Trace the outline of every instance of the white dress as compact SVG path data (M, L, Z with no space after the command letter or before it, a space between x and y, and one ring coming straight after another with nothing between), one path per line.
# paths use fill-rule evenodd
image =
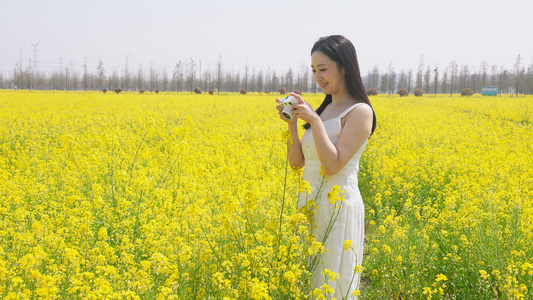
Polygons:
M339 274L339 279L328 283L335 291L334 298L339 299L352 299L352 294L354 290L358 289L360 273L356 274L352 281L355 266L362 265L364 236L364 206L358 186L358 179L359 161L367 142L366 140L343 169L323 182L323 177L320 173L321 165L315 145L311 128L304 133L301 140L302 148L305 159L305 166L303 174L304 180L308 182L313 189L312 193L306 197L300 197L298 206L306 205L306 199L315 199L319 207L313 221L317 228L310 228L317 241L322 241L326 231L326 227L334 210L334 205L329 202L327 196L334 186L338 185L341 191L345 190L344 196L346 200L342 203L338 217L324 244L324 248L330 250L322 254L323 263L319 263L312 277L313 289L322 287L325 282L325 277L322 273L324 268ZM341 118L361 103L357 103L351 106L337 117L323 122L325 128L329 138L335 146L338 142L341 132ZM355 252L344 250L343 245L346 240L351 240L355 245ZM318 190L322 183L322 189Z

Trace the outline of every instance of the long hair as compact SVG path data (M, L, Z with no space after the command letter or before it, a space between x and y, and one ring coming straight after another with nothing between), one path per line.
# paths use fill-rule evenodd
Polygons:
M340 35L333 35L320 38L313 46L311 51L311 55L316 51L320 51L336 63L339 69L344 68L345 72L345 79L346 85L351 96L357 100L365 103L372 107L364 87L361 77L355 49L352 43L346 38ZM319 116L332 101L332 96L327 94L320 106L315 110ZM376 126L376 116L373 111L373 122L371 136L374 131ZM306 130L310 128L310 124L306 123L304 127Z

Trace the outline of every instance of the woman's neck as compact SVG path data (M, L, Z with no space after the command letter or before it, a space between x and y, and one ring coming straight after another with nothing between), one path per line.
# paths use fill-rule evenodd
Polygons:
M347 89L343 89L337 93L331 95L332 97L332 104L336 105L340 105L344 104L348 102L354 102L356 101L351 95L348 91Z

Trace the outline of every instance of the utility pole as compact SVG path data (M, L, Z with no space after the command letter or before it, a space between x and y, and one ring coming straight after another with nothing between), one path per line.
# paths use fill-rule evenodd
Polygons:
M68 78L69 74L69 70L70 69L66 68L66 81L65 90L67 93L68 89L68 82L69 84Z

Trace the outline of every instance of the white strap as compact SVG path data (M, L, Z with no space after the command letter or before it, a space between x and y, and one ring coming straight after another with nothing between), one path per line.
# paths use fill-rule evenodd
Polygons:
M365 104L362 102L358 103L357 103L351 106L338 116L340 117L338 118L342 118L353 109L359 105L361 104Z

